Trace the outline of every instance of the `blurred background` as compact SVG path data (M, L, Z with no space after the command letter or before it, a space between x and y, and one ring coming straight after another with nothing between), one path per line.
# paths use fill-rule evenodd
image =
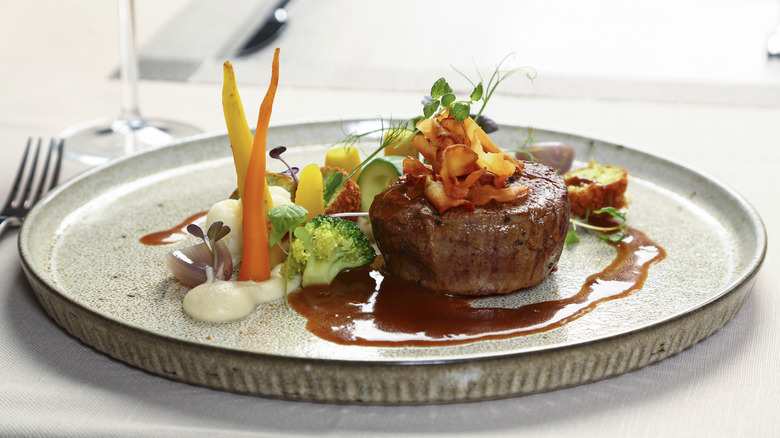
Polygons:
M220 99L222 62L233 61L250 123L267 85L272 48L281 46L281 80L272 123L358 117L409 117L421 112L420 101L437 77L445 76L459 92L471 90L453 67L473 78L488 73L505 57L504 67L530 66L538 73L533 83L519 74L502 83L487 112L498 121L571 132L639 146L686 161L717 175L730 169L684 147L691 142L712 144L713 154L729 153L744 140L746 132L763 131L762 143L749 145L768 155L755 165L770 172L769 163L777 162L780 139L780 60L767 55L767 41L780 24L780 2L776 0L673 0L641 1L588 0L453 1L293 0L286 2L288 21L276 39L266 48L241 58L236 51L251 37L279 1L135 0L136 24L140 69L139 100L142 114L187 121L208 132L225 130ZM0 127L7 143L22 144L30 134L51 135L82 121L115 115L119 105L117 2L90 0L38 0L0 3L0 65L3 81Z
M768 62L767 38L780 24L780 3L775 0L661 0L649 2L604 0L514 1L489 0L485 1L452 0L445 2L422 1L292 0L286 3L289 22L274 43L283 48L284 82L287 86L420 92L439 76L457 77L450 65L476 78L477 69L486 71L509 54L508 66L528 65L539 71L536 82L518 81L501 88L501 92L512 95L780 106L780 62ZM251 36L277 3L242 0L222 3L198 0L185 3L163 30L146 42L141 53L143 78L192 82L220 82L222 60L231 58L244 83L264 84L272 50L266 50L236 59L236 49Z
M307 405L307 421L300 421L301 405L207 391L159 380L82 347L48 320L28 289L16 257L16 243L8 237L0 242L0 287L0 329L4 329L4 380L0 387L0 430L4 412L32 436L50 434L66 425L76 435L112 435L113 428L145 426L167 436L177 433L197 435L197 428L217 417L212 426L255 432L266 430L286 435L354 430L354 434L399 425L440 436L439 425L496 435L518 429L535 436L592 435L608 429L627 436L722 436L778 436L778 358L777 284L780 226L775 178L780 157L780 58L768 56L767 43L780 24L780 0L493 0L467 1L289 0L289 21L270 46L244 57L236 55L280 0L135 0L136 24L140 63L139 102L143 115L185 121L207 132L225 132L221 100L222 62L233 61L246 113L252 127L269 80L272 47L281 47L281 77L271 124L319 120L414 116L421 112L420 101L437 78L444 75L461 94L471 89L453 67L472 77L488 73L506 56L505 68L529 66L538 72L533 82L518 74L502 83L485 113L498 121L574 133L628 145L671 158L714 176L739 192L761 212L769 237L769 251L754 291L741 312L724 329L679 356L628 375L580 388L501 402L395 410ZM28 136L56 136L64 129L84 121L118 116L120 101L117 1L109 0L0 0L0 192L7 193ZM66 160L65 179L89 167Z

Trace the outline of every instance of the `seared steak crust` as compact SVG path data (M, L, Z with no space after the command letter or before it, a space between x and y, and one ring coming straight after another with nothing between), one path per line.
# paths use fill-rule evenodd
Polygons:
M512 184L528 186L529 192L512 201L501 203L491 202L472 211L459 207L449 209L440 215L436 208L423 196L422 189L401 178L375 197L369 213L374 235L385 262L383 269L389 273L433 290L454 295L481 295L506 293L538 284L555 269L564 246L570 215L570 202L566 185L553 169L541 164L525 162L522 171L514 175Z

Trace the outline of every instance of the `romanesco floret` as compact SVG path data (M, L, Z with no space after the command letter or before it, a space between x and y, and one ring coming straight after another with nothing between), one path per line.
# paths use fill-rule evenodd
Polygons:
M354 222L325 215L319 215L295 230L291 246L290 255L293 269L302 272L302 286L329 284L339 272L345 269L361 267L372 263L376 257L376 253L368 238Z

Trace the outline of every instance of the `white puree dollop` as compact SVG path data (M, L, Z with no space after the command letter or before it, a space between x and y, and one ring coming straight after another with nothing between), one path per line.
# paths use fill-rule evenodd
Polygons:
M193 318L207 322L227 322L248 316L261 304L281 299L284 295L284 281L280 272L283 265L279 264L272 270L270 279L262 282L244 281L216 281L199 285L189 291L183 299L183 307L185 312ZM291 292L300 287L301 276L297 276L287 280L287 290Z

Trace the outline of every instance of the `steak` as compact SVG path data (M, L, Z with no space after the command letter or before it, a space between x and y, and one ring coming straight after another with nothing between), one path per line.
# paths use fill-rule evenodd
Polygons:
M384 258L384 270L390 274L439 292L454 295L481 295L509 293L515 290L536 285L555 270L564 246L570 218L570 200L565 183L553 169L543 164L525 162L522 170L514 175L512 184L526 185L530 191L511 201L500 203L492 201L471 211L461 207L449 208L442 215L424 195L422 188L414 185L402 177L376 196L368 212L377 244Z

